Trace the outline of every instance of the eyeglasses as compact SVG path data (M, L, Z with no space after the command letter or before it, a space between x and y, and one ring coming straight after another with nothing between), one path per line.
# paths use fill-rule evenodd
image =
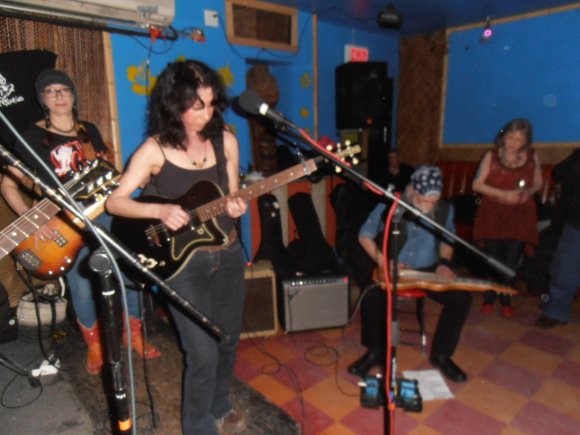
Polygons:
M62 97L70 97L73 93L71 88L67 87L66 87L59 89L49 88L44 90L43 93L46 97L51 98L56 98L58 94Z

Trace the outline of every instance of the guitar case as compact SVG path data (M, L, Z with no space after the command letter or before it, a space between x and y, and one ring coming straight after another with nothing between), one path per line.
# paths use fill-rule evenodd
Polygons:
M334 274L338 273L340 269L337 257L333 249L328 243L323 235L319 221L310 195L306 193L297 193L289 198L288 203L296 228L298 238L289 243L288 247L288 251L293 259L299 271L307 275Z
M268 193L260 196L258 199L258 204L262 235L260 245L253 262L261 260L269 260L272 264L275 272L278 277L290 276L295 274L296 266L286 247L283 242L280 212L280 207L276 196Z
M346 182L336 186L331 193L330 198L332 206L336 216L336 251L340 261L344 264L347 273L362 290L372 283L372 272L376 265L361 246L358 240L358 232L377 202L375 195L365 191L354 183Z

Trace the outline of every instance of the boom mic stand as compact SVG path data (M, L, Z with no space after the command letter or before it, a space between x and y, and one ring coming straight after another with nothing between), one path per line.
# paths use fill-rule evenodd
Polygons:
M348 174L357 179L374 193L383 196L392 201L396 201L401 208L401 212L408 211L418 219L423 221L432 227L438 233L445 236L451 243L455 243L467 249L477 255L492 267L509 277L515 277L515 271L509 268L470 244L435 221L421 212L421 211L403 200L396 198L394 194L390 190L386 190L363 175L357 172L348 164L338 158L331 152L327 150L315 141L302 129L298 128L290 122L286 122L282 119L278 119L274 124L280 133L288 135L307 145L312 149L322 156L326 158L342 169ZM393 427L394 423L390 417L387 407L385 405L385 428ZM387 324L387 338L398 333L398 329L394 330L395 325ZM391 397L390 385L392 380L386 378L385 383L387 400ZM394 274L395 291L397 280L397 273ZM396 304L396 298L394 295L392 305ZM392 369L392 379L395 379L395 373ZM386 361L387 364L396 363L395 361ZM385 270L385 275L389 272ZM396 261L396 257L392 260Z

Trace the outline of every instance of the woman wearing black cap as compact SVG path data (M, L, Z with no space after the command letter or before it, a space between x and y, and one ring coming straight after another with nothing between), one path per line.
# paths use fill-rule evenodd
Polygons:
M108 151L96 126L89 122L80 120L78 116L77 97L75 85L68 75L62 71L48 68L40 73L35 83L37 98L44 110L45 117L32 125L22 133L24 139L42 159L60 177L81 170L85 162L100 158L106 159ZM76 261L67 274L72 300L80 327L88 347L86 369L91 374L100 374L103 364L103 354L93 290L86 272L86 261L89 256L89 250L85 245L79 253ZM147 358L154 358L160 355L159 351L149 343L144 343L141 333L141 319L136 291L131 291L127 293L131 323L132 347L138 354ZM4 176L0 185L2 193L8 204L17 215L23 215L30 207L19 192L19 186L27 180L24 174L15 168L9 167L9 176ZM34 236L40 249L50 249L52 240L56 240L57 235L50 221L38 229ZM29 168L42 176L43 170L38 162L18 140L14 147L14 151ZM102 214L99 221L108 225L109 217Z

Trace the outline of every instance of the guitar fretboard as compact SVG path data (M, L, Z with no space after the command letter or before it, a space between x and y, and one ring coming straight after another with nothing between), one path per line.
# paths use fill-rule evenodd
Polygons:
M195 209L193 212L203 222L226 213L226 207L228 198L233 197L239 197L246 201L248 201L298 179L315 171L317 166L314 158L294 166L263 180L256 181L246 188L238 191L232 195L225 196L209 202Z
M399 272L402 279L409 280L426 281L430 281L443 284L447 283L466 284L483 287L487 286L496 285L492 281L488 281L479 279L457 277L453 279L450 279L435 273L423 272L416 271L410 270L403 270Z
M0 232L0 260L7 255L31 235L39 229L42 225L46 223L60 211L59 207L47 199L43 199L42 201L19 217Z

